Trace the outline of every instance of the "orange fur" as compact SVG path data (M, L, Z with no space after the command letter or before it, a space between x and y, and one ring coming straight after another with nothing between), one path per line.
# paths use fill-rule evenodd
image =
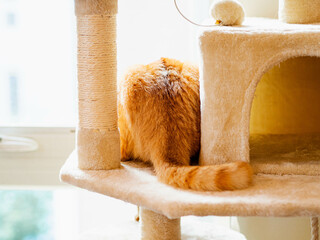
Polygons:
M214 166L190 166L190 158L198 154L200 147L200 113L199 76L197 67L167 58L163 58L151 64L138 66L128 72L120 84L119 89L118 109L121 144L121 161L137 158L153 164L159 180L167 184L177 187L198 190L229 190L245 188L250 184L252 177L252 171L249 164L242 162L237 162Z

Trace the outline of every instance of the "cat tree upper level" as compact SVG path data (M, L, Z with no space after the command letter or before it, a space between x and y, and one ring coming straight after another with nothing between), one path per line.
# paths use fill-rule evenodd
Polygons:
M203 30L200 37L201 66L200 70L201 104L201 145L200 162L205 165L222 163L232 161L236 159L249 162L250 158L249 143L250 129L251 127L251 158L253 166L263 173L292 174L320 175L320 153L319 142L320 100L318 92L320 88L320 61L316 57L320 57L320 24L287 24L274 19L247 18L243 25L230 27L220 26ZM301 67L309 65L315 66L313 72L305 73L305 77L295 77L299 72L299 66L294 67L286 65L286 60L303 56L315 57L313 60L300 60ZM288 155L289 151L294 151L302 138L307 142L314 145L314 149L311 154L301 154L295 158ZM258 100L252 109L253 100L255 96L259 98L265 96L263 100ZM262 91L256 91L260 81L264 84ZM287 163L281 157L281 153L287 154ZM268 79L261 80L268 71ZM285 145L288 149L281 149L281 145ZM278 72L271 69L278 66ZM314 113L308 115L308 111Z
M252 103L258 83L265 73L274 66L290 58L303 56L320 57L320 25L315 24L305 25L288 24L269 19L252 19L248 18L242 26L226 27L218 26L204 29L200 34L201 62L200 66L201 84L201 135L201 165L214 164L237 160L250 161L249 146L249 136L250 114ZM176 189L158 182L151 168L134 162L118 165L120 160L117 154L109 153L113 149L110 144L104 149L98 150L105 152L106 159L111 158L114 163L104 170L97 167L90 168L95 158L89 159L92 152L88 146L84 147L78 145L78 153L73 153L61 171L61 179L76 186L110 196L150 209L171 218L177 218L181 216L191 215L276 216L320 216L320 180L319 159L311 164L290 165L290 168L284 168L275 173L284 174L298 173L293 169L300 169L304 175L256 175L252 186L242 191L211 192L199 192ZM95 139L97 144L113 141L116 137L100 141L97 136L101 130L94 130L85 136ZM80 144L94 144L86 141L82 137ZM274 164L271 156L268 166ZM108 135L108 130L103 130L102 134ZM317 169L311 175L311 169ZM88 152L83 155L83 149ZM274 167L278 170L279 164Z

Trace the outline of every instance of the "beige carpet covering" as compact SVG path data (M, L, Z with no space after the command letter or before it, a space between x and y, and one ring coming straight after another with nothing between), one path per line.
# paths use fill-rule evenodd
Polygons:
M290 78L280 86L273 82L294 74L288 74L296 68L285 68L285 72L274 71L275 79L270 76L268 84L278 92L271 94L268 87L266 101L254 109L258 111L254 116L254 122L250 124L250 116L252 103L256 92L256 88L263 75L275 66L288 59L298 57L320 57L320 24L287 24L274 19L252 18L247 18L242 26L235 26L231 27L219 26L202 29L199 35L200 47L200 76L201 108L201 143L200 164L207 165L239 160L250 162L250 147L249 143L250 127L256 130L255 134L263 133L268 144L253 140L253 149L259 149L252 156L254 168L258 171L266 173L287 174L300 174L319 175L319 166L318 149L313 149L311 154L297 154L284 151L280 154L276 154L279 149L273 141L287 142L293 146L295 136L290 140L286 134L295 134L314 133L319 133L319 124L320 118L312 124L297 128L297 126L304 126L301 120L308 117L300 113L300 117L293 113L305 106L304 102L299 102L304 90L304 96L319 96L317 89L318 84L310 85L311 80L318 83L320 72L315 70L303 89L297 83L299 79L295 78L290 86ZM274 115L263 115L265 108L278 110ZM318 101L310 98L309 100L314 103L318 117L320 111ZM273 134L284 135L284 140L274 138ZM296 116L284 119L287 121L280 121L283 116ZM270 148L260 149L261 144ZM275 154L270 157L269 150ZM284 162L286 153L288 160ZM298 128L299 132L293 132Z
M283 21L290 23L309 23L320 22L320 1L318 0L279 0L279 18Z
M176 189L158 182L153 173L152 168L137 162L129 162L120 169L110 170L80 170L78 166L76 153L73 153L67 161L61 170L61 179L66 182L88 190L96 192L129 202L146 208L162 214L170 218L176 218L189 215L204 216L208 215L227 216L320 216L320 176L287 176L261 175L255 176L253 186L245 190L238 191L212 192L199 192Z
M287 174L312 175L320 175L320 134L291 134L285 135L269 134L252 134L250 137L250 162L256 173L276 174L280 175Z

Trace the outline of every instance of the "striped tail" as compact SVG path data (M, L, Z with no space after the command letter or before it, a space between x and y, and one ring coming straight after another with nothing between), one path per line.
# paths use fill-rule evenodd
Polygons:
M247 188L251 184L252 180L253 171L250 165L245 162L239 161L237 162L229 163L220 165L204 166L162 166L155 169L158 177L160 181L169 185L180 188L187 189L191 189L201 191L212 191L233 190Z

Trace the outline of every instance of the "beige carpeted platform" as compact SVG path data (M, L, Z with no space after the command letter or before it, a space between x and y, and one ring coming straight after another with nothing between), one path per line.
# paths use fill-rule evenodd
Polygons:
M288 174L292 175L296 174L299 175L309 175L320 176L320 134L254 134L250 136L250 162L256 173L261 173L283 175Z
M121 169L109 170L79 170L77 156L74 151L61 170L61 178L63 181L82 188L103 194L129 202L153 210L170 218L176 218L189 215L203 216L207 215L228 216L320 216L320 176L286 176L264 175L255 176L253 186L245 190L238 191L214 192L199 192L176 189L158 182L153 173L152 168L137 162L128 162L122 165Z

